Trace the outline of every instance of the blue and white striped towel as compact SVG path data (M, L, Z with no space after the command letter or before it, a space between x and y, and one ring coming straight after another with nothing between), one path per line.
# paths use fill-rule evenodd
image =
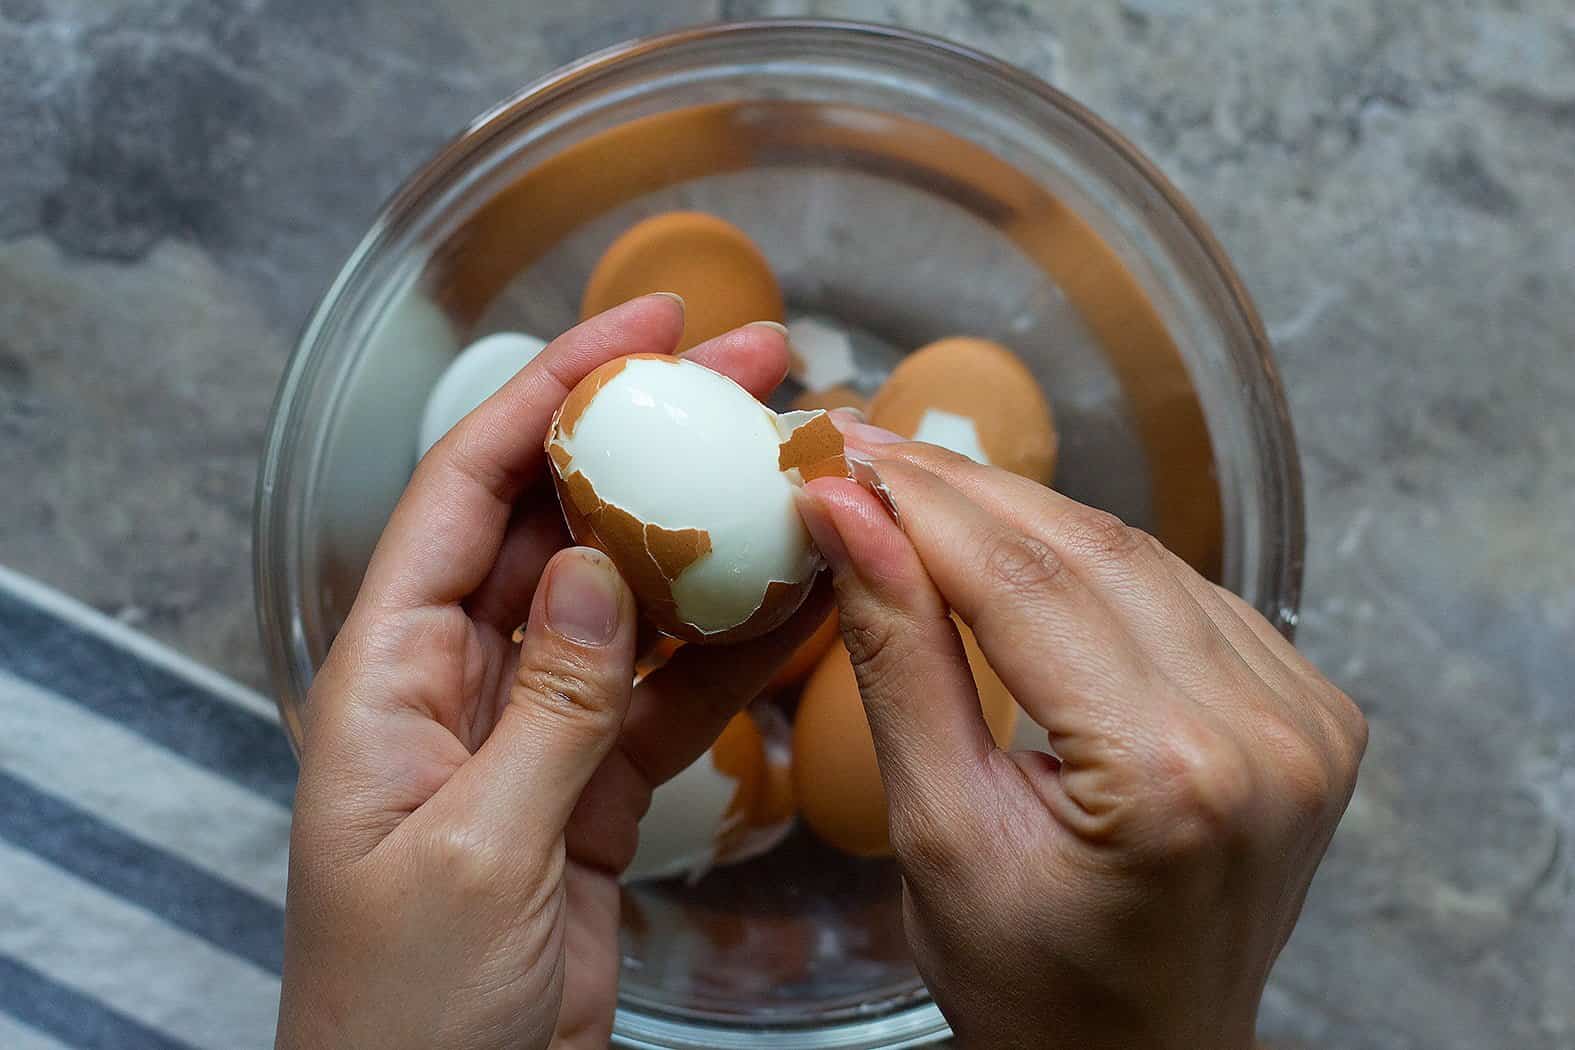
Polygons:
M272 1045L279 989L288 830L296 767L270 702L33 580L0 568L0 1047L8 1050L218 1048L239 1050Z

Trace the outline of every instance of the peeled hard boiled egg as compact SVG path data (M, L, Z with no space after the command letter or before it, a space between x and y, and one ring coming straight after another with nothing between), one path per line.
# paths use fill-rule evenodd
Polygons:
M759 636L779 626L800 606L822 564L794 505L794 489L817 476L847 473L841 437L825 412L774 413L727 377L688 360L655 355L635 355L604 364L575 387L551 423L546 445L567 524L576 541L604 550L628 582L646 616L662 631L691 642L731 642Z
M649 218L632 227L611 244L592 270L582 301L581 318L587 318L643 294L659 291L677 292L686 302L685 325L678 349L685 350L755 320L783 321L783 301L778 283L763 253L741 229L718 217L698 212L671 212Z
M792 766L795 797L804 820L817 835L840 850L858 856L889 856L888 811L873 741L848 652L840 643L833 647L808 680L794 721ZM998 746L1009 746L1019 713L1016 703L985 661L969 628L958 622L966 654L978 688L983 715Z
M1047 484L1053 475L1058 443L1050 408L1036 380L1021 361L1006 348L985 339L954 337L931 343L902 360L870 402L868 413L872 424L914 439L936 444L968 457Z
M749 711L735 716L706 754L654 791L648 811L640 822L637 852L622 878L629 882L683 875L695 880L714 866L741 861L765 852L781 841L791 828L794 814L785 726L767 735ZM774 711L761 709L761 719L780 718Z
M546 346L544 341L522 333L505 332L488 336L475 342L457 355L441 376L429 395L420 424L418 454L423 455L457 423L498 390Z

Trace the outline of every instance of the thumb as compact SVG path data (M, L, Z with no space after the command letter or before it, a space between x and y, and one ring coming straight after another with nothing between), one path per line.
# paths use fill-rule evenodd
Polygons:
M636 633L635 601L607 556L587 547L562 550L548 563L524 632L517 671L506 705L486 742L456 776L475 777L465 792L474 819L506 841L542 843L560 836L584 787L616 741L631 701Z

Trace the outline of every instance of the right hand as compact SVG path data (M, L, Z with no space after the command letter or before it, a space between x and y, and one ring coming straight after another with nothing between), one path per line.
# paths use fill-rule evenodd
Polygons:
M890 835L904 876L906 925L919 970L964 1047L1248 1048L1266 976L1298 917L1308 885L1352 792L1367 733L1361 713L1249 605L1200 577L1150 536L1027 480L870 427L842 422L851 450L869 459L894 500L900 526L870 493L849 481L823 478L807 486L803 517L833 569L844 634L856 669L890 805ZM984 721L952 613L971 626L985 656L1027 714L1045 728L1054 753L997 750Z

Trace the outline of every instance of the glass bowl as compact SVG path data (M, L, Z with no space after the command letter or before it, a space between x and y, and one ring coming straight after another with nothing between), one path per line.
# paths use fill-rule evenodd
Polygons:
M767 252L793 312L832 318L892 355L953 333L991 338L1016 350L1047 390L1062 439L1057 488L1150 530L1204 573L1234 589L1288 633L1297 616L1303 549L1302 489L1292 430L1263 327L1239 279L1192 207L1130 144L1078 104L1026 74L954 44L891 28L832 22L776 21L695 28L617 47L563 68L481 116L395 195L327 292L290 362L275 407L260 475L255 548L259 619L285 724L298 747L306 691L348 609L374 543L416 460L415 426L429 388L461 345L506 328L549 336L573 324L589 268L616 234L643 217L676 207L714 212L742 226ZM634 886L625 892L624 959L615 1042L638 1047L899 1047L938 1041L947 1030L906 955L894 865L843 858L801 832L767 857L685 882Z

